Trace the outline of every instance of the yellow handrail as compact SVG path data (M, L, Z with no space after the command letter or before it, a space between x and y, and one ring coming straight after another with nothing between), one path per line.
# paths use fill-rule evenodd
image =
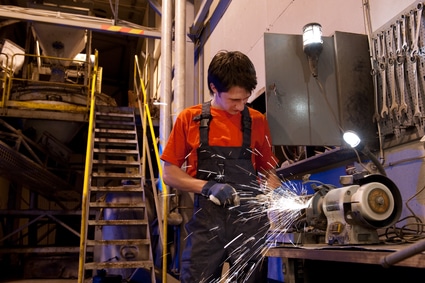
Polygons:
M87 236L88 224L89 196L90 177L92 166L93 149L93 145L95 110L95 103L96 99L95 94L98 58L98 52L99 51L95 50L95 61L93 73L92 72L91 89L90 111L89 120L88 135L86 155L85 164L84 179L84 183L82 195L81 229L80 234L80 249L79 260L78 279L78 283L83 283L84 279L86 248Z
M141 114L143 113L143 118L142 122L144 142L144 149L148 154L148 158L150 159L149 151L147 151L146 124L146 119L149 123L149 126L155 154L156 160L158 167L159 179L161 183L162 194L165 198L168 195L167 188L163 180L163 176L162 169L158 147L156 143L156 139L151 116L149 106L147 102L147 98L145 86L142 78L137 56L135 58L135 77L136 75L136 70L139 75L140 81L140 87L142 91L143 97L141 100L139 87L135 86L136 92L136 98L138 102L139 109ZM162 218L159 211L158 216L160 235L162 245L162 282L167 283L167 229L168 223L167 219L168 211L168 203L165 199L163 202ZM156 187L155 182L152 182L154 193L156 193ZM161 228L161 217L162 219L162 231ZM144 107L142 107L142 102L143 100ZM135 85L137 82L135 79ZM155 206L158 208L158 205Z
M3 76L1 80L2 86L2 97L0 103L0 108L3 108L5 104L8 86L8 80L10 77L10 69L8 68L9 64L8 62L9 60L9 55L5 53L0 53L0 55L4 56L6 58L4 63L3 61L1 67L3 75Z

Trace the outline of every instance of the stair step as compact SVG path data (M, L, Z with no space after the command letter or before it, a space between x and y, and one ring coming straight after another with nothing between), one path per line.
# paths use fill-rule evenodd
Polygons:
M87 263L85 264L85 268L90 270L101 269L123 268L144 268L148 269L153 268L153 261L149 260L145 260L147 261L126 261L108 262L94 263L96 262Z
M109 128L96 128L95 131L95 133L100 133L113 134L117 134L119 135L124 134L135 134L138 132L135 130L130 130Z
M145 190L140 186L131 186L125 185L123 186L93 186L91 187L91 191L96 192L142 192Z
M117 166L128 166L132 167L135 166L139 166L141 165L140 162L136 161L118 160L93 160L93 164L100 166L104 165L108 165L112 166L116 165Z
M111 117L129 117L133 118L134 116L134 114L133 113L125 112L109 112L97 111L96 113L95 111L96 117L102 116Z
M147 205L143 202L124 203L116 203L98 202L90 202L89 205L90 207L95 208L145 208L146 206Z
M138 220L90 220L88 221L88 225L95 226L127 226L131 225L132 226L136 226L147 225L149 221L141 219L136 219Z
M90 202L90 207L97 208L142 208L146 207L146 204L143 202L123 203L119 203L103 202Z
M133 129L111 128L96 128L95 131L95 137L113 137L122 139L126 138L127 139L137 139L137 133L136 129L132 128Z
M103 245L101 246L108 245L150 245L151 243L149 239L121 239L119 240L88 240L87 243L88 246L92 246Z
M94 138L95 143L102 143L119 144L136 144L139 142L136 140L125 139L111 138L102 137L100 138Z
M119 173L112 173L108 172L102 173L93 172L92 175L92 177L99 178L110 178L129 179L141 179L143 175L139 174Z
M140 151L136 150L132 150L116 149L110 149L94 148L93 151L95 153L103 154L120 155L126 155L124 154L131 155L138 155Z
M99 128L98 126L102 126L102 128L106 128L106 126L109 126L110 129L115 128L118 126L127 126L132 128L136 128L135 127L134 121L130 121L114 120L96 120L96 127Z

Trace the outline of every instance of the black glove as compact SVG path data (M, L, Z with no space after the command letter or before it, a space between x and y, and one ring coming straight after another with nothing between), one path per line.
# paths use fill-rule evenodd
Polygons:
M224 183L219 183L212 181L208 181L202 188L201 194L208 198L217 205L221 205L224 206L229 205L233 205L238 206L240 203L240 199L235 188L228 184Z

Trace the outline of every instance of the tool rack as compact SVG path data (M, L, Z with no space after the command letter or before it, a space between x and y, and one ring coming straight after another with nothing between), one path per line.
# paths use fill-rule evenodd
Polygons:
M374 91L375 107L373 119L379 126L384 148L411 141L424 136L425 100L425 68L424 64L425 58L425 38L423 10L424 6L423 2L417 2L399 14L378 30L371 35L372 76L374 81Z

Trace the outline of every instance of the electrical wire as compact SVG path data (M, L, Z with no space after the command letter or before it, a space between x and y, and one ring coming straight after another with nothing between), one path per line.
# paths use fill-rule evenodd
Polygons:
M417 192L406 201L405 204L406 208L410 211L411 215L398 220L395 224L385 230L385 233L380 236L385 236L385 243L389 244L400 243L410 243L415 242L419 240L425 239L424 228L425 225L420 218L416 214L409 205L409 202L415 198L425 190L425 185ZM399 227L396 225L407 221L413 219L415 222L408 223ZM408 227L413 227L412 229Z
M338 118L333 110L327 97L326 92L322 84L316 76L315 79L315 80L326 103L329 111L330 111L334 120L342 134L344 133L344 130L340 123Z

